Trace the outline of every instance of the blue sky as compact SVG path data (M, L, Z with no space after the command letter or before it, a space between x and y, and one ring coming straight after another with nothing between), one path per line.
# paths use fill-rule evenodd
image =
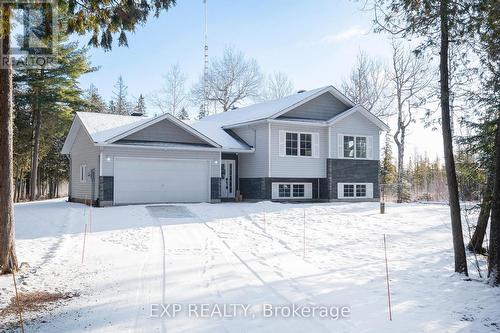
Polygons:
M323 0L307 1L246 1L208 0L209 53L211 57L219 56L225 46L229 45L256 59L264 73L279 71L287 73L294 82L297 89L310 89L325 85L338 83L348 72L359 49L365 50L374 56L388 56L388 44L384 36L369 33L371 14L359 11L359 3L347 1L327 1ZM106 98L111 97L114 82L121 73L129 89L129 94L133 97L157 90L162 81L162 76L172 64L178 63L193 84L202 72L203 60L203 0L180 0L177 6L168 12L164 12L158 19L152 19L144 26L138 27L135 33L128 36L129 48L115 47L110 53L95 49L90 52L93 65L101 66L99 71L85 76L81 81L84 88L94 83Z
M388 62L390 58L390 43L386 36L370 32L372 13L361 11L361 3L356 1L318 0L304 1L286 0L252 1L208 0L209 57L220 56L225 46L231 46L256 60L265 74L277 71L285 72L293 80L295 89L311 89L330 84L338 87L343 77L347 77L359 50L364 50L370 55ZM188 78L187 88L197 81L202 72L203 64L204 13L202 0L179 0L177 5L167 12L163 12L159 18L151 18L144 26L138 27L134 33L128 35L129 48L114 46L113 51L105 52L97 48L90 51L92 64L101 68L97 72L85 75L81 80L82 88L87 88L92 82L107 101L111 98L114 85L119 75L123 75L131 100L142 94L147 96L160 88L163 74L173 65L178 63ZM410 133L408 154L412 155L415 150L422 152L427 151L431 157L441 153L438 133L421 127L418 123ZM88 41L85 37L79 37L83 45Z

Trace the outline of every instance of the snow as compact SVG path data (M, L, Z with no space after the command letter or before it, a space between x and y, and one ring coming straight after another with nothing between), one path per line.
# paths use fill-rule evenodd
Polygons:
M332 89L331 85L304 92L295 94L278 99L255 104L245 107L235 109L209 116L191 124L192 127L209 137L221 145L226 149L250 149L247 145L232 137L223 127L225 126L260 120L267 119L278 113L319 93Z
M153 119L148 117L131 116L100 113L88 112L77 112L77 116L81 121L94 142L103 142L143 124Z
M245 143L231 136L223 127L236 124L265 119L269 118L280 112L314 96L333 89L331 86L327 86L295 94L278 99L248 106L206 117L198 121L192 123L186 124L222 146L225 151L246 150L250 151L250 147ZM120 115L85 112L77 112L77 116L81 121L94 142L100 143L110 139L154 119L149 117L140 117Z
M198 124L206 122L216 122L220 127L231 125L270 118L276 114L309 98L334 88L330 86L323 87L287 96L283 98L273 100L231 110L206 117L193 124L196 128Z
M453 257L448 207L440 204L387 204L385 216L378 214L378 203L319 203L313 204L247 203L195 204L148 208L142 205L90 209L83 205L57 200L15 205L18 258L30 264L18 274L18 285L23 292L37 290L79 292L80 296L36 316L25 314L29 332L117 332L121 331L166 332L497 332L500 318L500 290L487 285L477 275L470 258L471 281L453 273ZM243 304L256 316L228 318L191 318L183 311L173 318L150 317L151 304ZM336 320L316 318L263 318L261 309L264 304L320 306L324 305L349 306L351 315L347 318ZM393 321L388 320L383 240L383 234L387 234L388 253ZM12 276L1 276L0 281L0 309L13 295ZM84 225L92 215L92 231L87 234L84 264L81 263ZM485 274L485 261L480 259L481 267Z

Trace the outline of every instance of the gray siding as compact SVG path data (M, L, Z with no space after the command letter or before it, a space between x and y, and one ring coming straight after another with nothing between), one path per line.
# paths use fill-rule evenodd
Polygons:
M181 159L192 159L211 160L211 177L220 177L220 151L188 151L166 150L158 149L138 148L116 147L103 147L102 176L114 176L114 157L127 157L150 158Z
M88 174L94 168L96 173L95 190L94 195L96 200L98 195L99 171L99 150L90 139L83 128L80 128L77 135L70 154L71 160L71 190L70 197L78 199L91 199L91 185L92 183L90 177L86 175L86 183L80 182L80 167L83 163L87 166L86 169Z
M327 92L317 97L282 115L277 118L301 118L323 120L328 120L342 112L348 109L349 107L340 101L330 93Z
M268 147L268 143L269 133L268 128L269 124L268 123L249 126L239 127L232 130L249 145L255 148L255 153L239 153L239 178L248 178L267 177L269 174L268 162L269 158Z
M183 143L204 144L208 143L195 136L188 132L182 128L173 123L167 119L165 119L144 129L143 129L124 138L122 140L154 141L159 142L172 142Z
M334 124L331 128L331 158L338 158L338 134L365 135L373 137L373 160L379 160L380 150L380 132L379 128L365 117L359 113L355 113L350 116Z
M304 178L326 178L326 159L328 156L328 130L326 127L299 125L271 124L271 177ZM319 158L294 156L279 156L279 130L286 130L300 132L319 133Z

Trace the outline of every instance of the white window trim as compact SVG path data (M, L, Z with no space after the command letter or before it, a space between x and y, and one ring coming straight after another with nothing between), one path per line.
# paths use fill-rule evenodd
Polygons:
M309 132L299 131L285 130L281 130L283 134L284 143L283 141L284 149L283 155L280 155L280 157L295 158L319 158L319 151L320 147L319 138L319 132ZM288 133L297 134L297 155L286 155L286 134ZM300 134L307 134L311 135L311 156L300 155ZM314 143L315 141L316 136L317 144L316 149Z
M272 191L276 194L275 196L272 192L272 199L275 200L297 199L312 199L312 183L294 182L273 182L272 185ZM289 185L290 187L290 196L288 197L280 197L279 194L279 186L281 185ZM303 185L304 187L304 196L293 196L293 185Z
M338 158L347 159L354 160L352 159L363 160L373 160L373 136L362 134L351 134L339 133L337 139L338 153L337 151ZM354 137L354 157L344 157L344 136L350 136ZM367 138L366 139L367 146L366 157L356 157L356 138L361 137Z
M80 167L80 183L86 183L87 173L87 165L85 164L81 164Z
M362 199L373 198L373 183L341 183L339 182L337 186L337 198L340 199ZM354 196L352 197L345 197L344 194L344 185L353 185L354 187ZM356 185L365 185L366 187L366 195L364 196L356 196Z

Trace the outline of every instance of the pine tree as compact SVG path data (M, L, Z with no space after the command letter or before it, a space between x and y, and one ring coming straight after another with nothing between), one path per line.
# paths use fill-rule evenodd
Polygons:
M110 50L112 46L114 34L119 33L118 45L127 45L126 32L134 31L135 27L145 23L151 15L158 17L161 11L167 10L176 3L172 0L114 1L92 1L92 5L74 0L58 1L60 13L67 14L68 20L68 34L77 33L81 35L91 33L90 45ZM0 274L17 270L18 266L15 245L13 210L13 105L13 92L12 69L10 61L0 72ZM3 2L0 9L0 31L1 55L3 59L9 59L11 52L11 41L12 33L11 20L13 16L13 3ZM48 22L53 13L47 11L46 16ZM41 8L50 8L50 6Z
M39 170L39 162L46 152L43 146L52 144L52 140L44 141L48 135L52 135L56 132L62 135L61 126L65 131L71 118L64 115L84 108L85 103L81 97L82 93L78 80L80 76L94 70L90 65L87 54L88 49L80 48L76 42L65 42L68 38L64 36L60 36L56 45L57 53L56 59L50 67L35 68L23 67L15 71L14 80L16 94L14 98L16 105L24 103L32 110L31 118L33 134L31 167L30 194L31 201L38 199Z
M110 102L109 100L108 107L108 112L112 114L117 114L115 102L112 99Z
M137 103L134 109L134 113L145 115L146 113L146 109L145 100L142 94L140 94L139 99L138 97Z
M179 111L178 118L181 120L190 120L189 115L186 109L183 107L180 112Z
M127 92L128 88L125 84L123 79L121 75L120 75L114 87L115 88L113 92L114 97L112 101L114 101L114 111L110 107L110 112L120 115L127 115L131 113L130 104L127 99Z
M205 108L203 104L201 106L200 104L199 112L197 118L198 120L202 119L207 116L207 110L205 110Z
M100 94L96 86L92 84L91 84L89 88L86 92L84 98L84 99L86 103L86 111L93 112L101 113L105 113L109 111L104 100Z
M385 142L382 154L383 154L383 160L381 161L380 174L380 179L382 190L385 195L390 192L394 184L396 177L396 168L393 162L393 158L391 142L389 133L386 133Z

